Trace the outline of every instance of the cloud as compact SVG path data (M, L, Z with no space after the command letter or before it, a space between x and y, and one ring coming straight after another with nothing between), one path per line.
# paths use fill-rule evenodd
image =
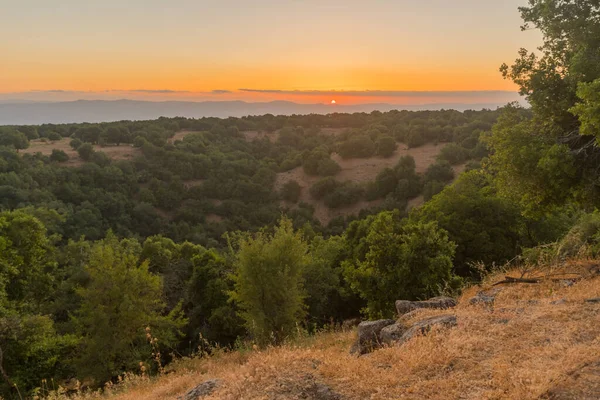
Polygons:
M228 94L233 93L232 91L228 90L223 90L215 89L217 90L212 90L211 93L214 94Z
M165 89L154 90L150 89L137 89L133 90L111 90L114 92L129 92L136 93L157 94L169 94L186 93L190 93L190 91L173 90Z
M242 92L272 94L295 95L302 95L313 96L318 95L364 97L411 97L415 98L422 97L457 97L478 98L484 96L498 96L515 95L517 92L507 91L416 91L391 91L373 90L355 91L333 90L285 90L263 89L254 89L242 88L237 90Z

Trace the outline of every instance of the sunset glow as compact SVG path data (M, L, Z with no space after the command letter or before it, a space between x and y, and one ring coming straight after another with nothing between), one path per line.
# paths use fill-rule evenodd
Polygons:
M170 3L110 0L99 2L25 0L4 6L0 35L11 39L0 43L3 59L0 68L0 98L36 97L35 92L45 92L40 98L73 98L108 98L117 93L135 93L126 97L154 100L235 100L258 101L283 100L305 103L334 103L325 91L340 91L335 101L346 104L383 101L402 104L408 101L400 96L382 96L373 91L515 91L515 85L501 78L498 69L500 63L514 59L516 52L525 42L531 49L540 41L536 32L520 32L518 8L526 0L510 0L505 2L455 1L450 9L443 0L434 0L426 5L414 1L366 2L355 0L284 2L265 0L250 3L232 0L218 2L181 0Z

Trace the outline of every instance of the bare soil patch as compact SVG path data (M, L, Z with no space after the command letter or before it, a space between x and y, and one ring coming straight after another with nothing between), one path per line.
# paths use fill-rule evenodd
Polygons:
M61 165L72 167L78 167L85 163L79 156L77 151L73 150L69 144L71 140L70 138L64 138L57 141L45 141L38 139L30 141L30 145L28 149L20 150L20 154L31 154L40 153L49 156L54 149L63 151L69 156L69 160ZM117 146L116 145L104 146L94 145L94 150L99 151L104 153L113 160L129 160L141 154L141 150L129 144L124 144Z
M375 157L363 159L344 159L336 153L332 154L331 158L341 166L342 170L334 177L340 181L348 181L361 184L374 181L378 174L385 168L393 168L404 155L411 155L415 160L417 173L424 173L430 165L434 163L443 145L427 144L417 148L410 149L403 144L399 144L398 148L394 154L388 158ZM363 201L348 207L336 209L330 209L321 202L313 199L309 193L310 187L321 178L307 175L301 166L292 170L278 174L275 186L276 190L280 190L287 182L294 180L298 182L303 189L299 201L310 204L315 207L314 215L322 224L327 225L333 219L339 216L354 215L358 214L361 210L375 206L381 203L380 199L372 202ZM409 202L409 208L420 206L423 202L423 197L421 196ZM465 165L453 167L457 176L464 170Z

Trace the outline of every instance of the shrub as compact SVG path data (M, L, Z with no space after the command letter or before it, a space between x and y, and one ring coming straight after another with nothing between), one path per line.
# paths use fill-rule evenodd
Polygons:
M50 158L51 161L56 162L65 162L69 160L69 157L64 151L56 149L53 149L51 154L49 158Z
M445 183L450 181L454 179L455 175L453 170L450 164L446 161L437 161L437 162L429 166L425 174L424 179L425 183L432 181L444 182Z
M452 165L460 164L469 158L469 151L458 145L454 143L450 143L442 148L438 157L439 160L447 161Z
M239 315L245 322L246 327L256 341L262 344L272 342L279 343L292 333L305 314L301 282L303 270L307 260L306 255L308 247L301 234L293 230L291 220L284 218L275 229L274 235L261 231L253 237L246 237L239 240L239 249L236 255L234 279L234 289L231 296L240 309Z
M326 177L328 178L323 178L316 182L310 189L310 194L313 198L318 200L321 199L328 194L332 192L341 184L332 177Z
M366 251L364 256L357 260L348 260L343 263L344 276L350 284L367 302L368 313L371 318L391 317L394 313L394 302L398 299L414 300L426 298L438 294L439 285L443 286L445 282L457 282L452 273L452 260L456 246L448 238L447 232L439 228L435 222L427 223L414 223L401 220L398 213L390 212L382 212L373 219L362 242Z
M341 168L338 163L331 159L327 158L322 160L318 163L317 173L321 176L331 176L335 175L341 171Z
M376 151L376 147L373 141L369 136L360 134L362 135L356 135L351 137L347 140L341 143L338 150L340 155L344 158L365 158L372 157Z
M281 191L281 195L284 200L293 203L297 203L299 199L302 189L298 182L294 180L290 180L282 187Z
M91 160L92 156L95 152L91 143L85 143L78 147L77 151L82 160L88 161Z
M78 149L83 143L82 141L76 138L74 139L72 139L69 144L70 144L70 147L74 150L78 150Z
M62 137L58 132L52 131L48 133L47 137L52 141L57 141L62 139Z
M354 204L361 200L364 194L364 189L359 185L350 182L346 182L340 185L339 185L329 194L325 195L324 200L325 205L330 208L337 208L346 206Z
M377 155L384 157L391 157L394 153L397 147L397 144L393 137L388 136L384 136L379 138L377 142Z

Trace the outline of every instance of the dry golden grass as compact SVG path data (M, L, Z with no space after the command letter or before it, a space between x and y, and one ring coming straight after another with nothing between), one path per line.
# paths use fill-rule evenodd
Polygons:
M358 358L347 353L355 333L325 333L285 346L250 352L233 352L208 359L184 360L174 367L175 372L156 379L130 383L127 389L109 396L119 400L148 399L174 399L205 380L215 378L222 379L222 385L209 399L293 399L306 398L306 386L316 382L326 385L346 399L539 399L552 392L553 399L596 399L600 388L598 368L585 367L600 362L600 304L585 303L586 299L600 296L600 277L586 277L570 287L559 281L546 281L539 284L518 284L502 285L493 308L469 304L469 299L479 291L491 288L491 283L502 280L503 275L497 274L488 278L481 287L473 287L464 291L457 308L451 311L458 317L458 327L449 330L434 332L427 336L415 338L402 346L386 348ZM573 262L552 271L553 279L566 270L584 273L597 262ZM449 311L424 310L412 319L445 313ZM565 299L565 304L550 304L559 299ZM512 271L512 276L520 276L520 271ZM586 390L592 394L586 397Z

